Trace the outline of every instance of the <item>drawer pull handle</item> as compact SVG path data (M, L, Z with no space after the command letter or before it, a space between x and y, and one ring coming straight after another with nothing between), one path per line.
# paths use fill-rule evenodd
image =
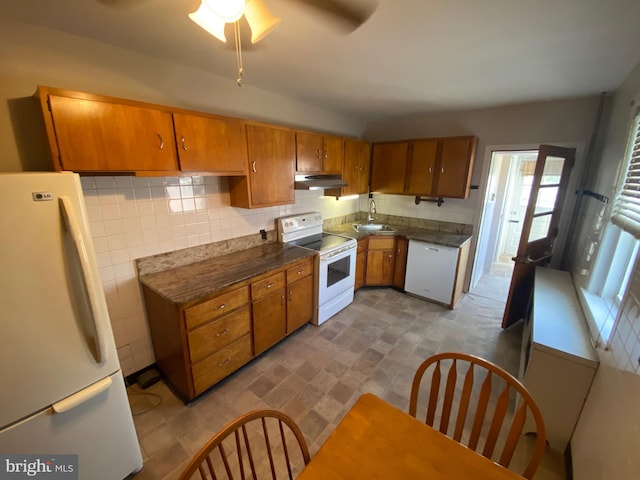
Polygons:
M227 305L226 302L222 304L220 304L220 305L215 308L217 309L224 309L226 306Z
M439 252L439 249L431 247L425 247L425 250L429 250L437 252Z
M303 273L304 273L304 269L299 270L297 271L297 275L299 275Z
M271 282L272 283L269 283L264 287L268 289L273 287L274 284Z
M219 336L226 335L228 332L229 334L229 328L225 328L224 330L216 334L216 337L221 337Z
M219 364L218 363L218 367L222 368L231 362L231 357L228 357L225 361Z

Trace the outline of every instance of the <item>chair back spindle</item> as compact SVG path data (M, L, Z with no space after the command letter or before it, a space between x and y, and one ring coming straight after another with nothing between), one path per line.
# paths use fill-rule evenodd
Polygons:
M428 390L425 423L457 441L508 468L514 458L519 443L522 438L527 415L531 415L535 425L536 433L535 445L522 474L525 478L532 478L542 458L546 445L546 432L540 410L526 388L514 377L503 369L488 361L472 355L450 352L435 355L424 361L418 368L413 380L409 409L410 414L416 418L420 398L421 386Z
M211 438L200 451L196 454L180 476L180 480L186 480L198 477L203 480L236 479L244 480L249 478L253 480L287 478L291 480L310 460L309 451L302 432L292 419L283 413L275 410L257 410L246 414L231 422Z

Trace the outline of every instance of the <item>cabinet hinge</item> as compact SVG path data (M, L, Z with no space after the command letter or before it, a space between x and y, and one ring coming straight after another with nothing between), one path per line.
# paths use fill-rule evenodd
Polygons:
M52 112L51 102L50 101L50 97L47 97L47 107L49 112Z

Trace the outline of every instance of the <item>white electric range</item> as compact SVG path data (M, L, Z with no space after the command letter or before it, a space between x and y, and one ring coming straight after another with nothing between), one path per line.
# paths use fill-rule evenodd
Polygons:
M313 250L318 252L316 264L317 304L317 313L314 323L318 325L323 323L352 302L354 293L356 253L357 243L355 239L343 236L323 232L323 222L322 215L317 212L313 212L284 217L277 220L278 235L279 241Z

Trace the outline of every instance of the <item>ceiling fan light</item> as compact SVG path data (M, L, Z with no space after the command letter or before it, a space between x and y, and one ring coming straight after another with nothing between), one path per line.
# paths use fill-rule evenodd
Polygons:
M202 3L206 5L211 11L226 23L234 23L242 17L245 4L245 0L202 0Z
M246 4L244 14L251 29L252 34L251 41L253 44L257 43L269 33L280 23L281 19L273 15L268 9L262 0L246 0Z
M224 20L215 15L203 2L196 11L189 14L189 18L209 33L225 43L226 43L226 37L224 32L225 24Z

